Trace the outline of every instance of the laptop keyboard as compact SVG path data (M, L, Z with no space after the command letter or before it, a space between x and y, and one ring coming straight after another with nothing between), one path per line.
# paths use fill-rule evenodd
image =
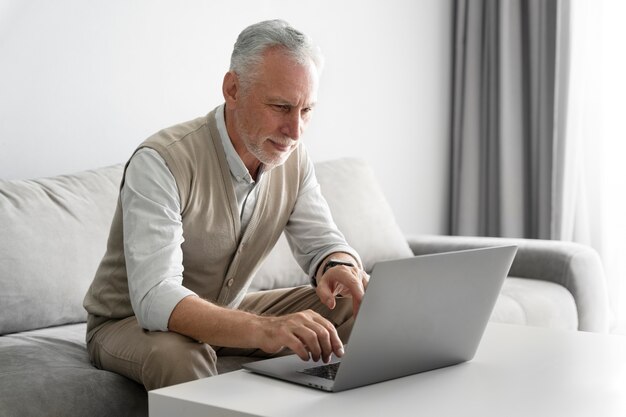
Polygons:
M307 368L301 371L303 373L314 376L319 377L330 380L334 380L338 369L341 362L337 362L335 363L309 368Z

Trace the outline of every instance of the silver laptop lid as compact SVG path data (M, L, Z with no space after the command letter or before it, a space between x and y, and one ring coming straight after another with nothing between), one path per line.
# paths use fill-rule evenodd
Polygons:
M515 246L502 246L421 256L400 260L377 263L372 272L370 281L333 387L334 392L455 364L473 359L505 278L509 270L517 249Z

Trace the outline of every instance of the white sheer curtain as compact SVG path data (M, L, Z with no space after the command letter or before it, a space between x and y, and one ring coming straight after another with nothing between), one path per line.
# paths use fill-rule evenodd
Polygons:
M572 240L591 245L599 252L604 263L613 315L613 331L626 334L626 127L626 55L625 51L626 25L623 20L626 15L626 3L622 0L573 0L570 4L569 77L563 90L568 92L561 98L565 103L564 131L556 155L561 155L562 191L555 194L562 200L555 204L561 207L553 224L556 229L556 235L565 240Z

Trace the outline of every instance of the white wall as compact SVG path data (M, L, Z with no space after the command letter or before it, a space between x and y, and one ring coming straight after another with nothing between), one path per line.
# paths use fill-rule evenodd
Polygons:
M300 2L284 0L211 2L204 0L168 1L138 0L86 1L0 0L0 178L9 179L56 175L125 161L139 142L160 128L204 114L221 102L221 80L228 66L230 51L238 33L249 24L263 19L281 17L312 36L327 56L316 113L304 139L315 161L351 156L367 159L372 164L402 228L408 233L444 233L446 221L450 83L451 0L362 0Z

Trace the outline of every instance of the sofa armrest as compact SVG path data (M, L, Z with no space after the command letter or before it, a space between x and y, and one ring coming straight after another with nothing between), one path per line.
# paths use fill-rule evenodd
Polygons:
M518 251L509 272L510 276L550 281L564 286L573 296L577 307L579 330L606 333L609 328L609 304L603 267L597 252L588 246L571 242L544 240L483 237L428 235L414 235L407 238L410 247L415 255L419 255L507 244L514 244L518 246Z

